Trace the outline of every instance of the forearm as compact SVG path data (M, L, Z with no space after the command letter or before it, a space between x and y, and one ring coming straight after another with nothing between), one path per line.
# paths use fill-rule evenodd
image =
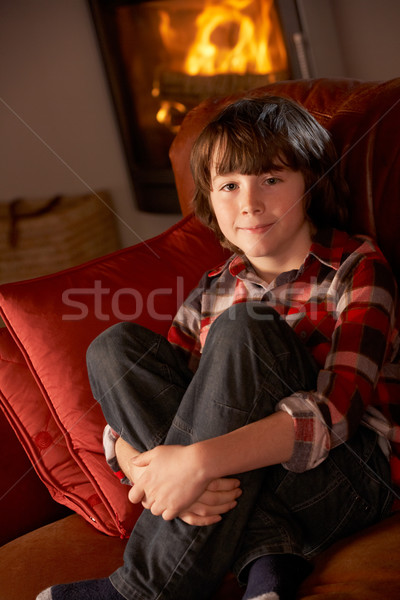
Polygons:
M224 435L194 444L192 449L195 454L200 469L204 470L204 477L214 479L257 469L276 464L284 463L290 460L293 452L295 437L293 419L287 412L279 411L261 420L250 424Z
M279 411L265 418L224 435L194 444L193 449L200 466L206 471L206 478L212 480L276 464L287 462L291 458L295 440L293 421L292 417L285 412ZM138 451L121 438L117 439L115 447L116 456L120 467L124 474L133 482L135 468L131 460L139 455Z

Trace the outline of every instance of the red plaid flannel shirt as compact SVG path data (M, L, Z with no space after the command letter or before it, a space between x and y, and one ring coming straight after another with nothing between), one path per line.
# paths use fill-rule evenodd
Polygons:
M299 392L281 400L277 408L288 412L294 420L296 436L295 448L292 459L285 465L288 469L299 472L313 468L323 461L332 448L346 441L362 423L382 434L381 441L389 440L394 450L392 457L393 479L400 483L400 462L397 458L400 448L400 340L397 325L397 293L395 280L385 259L373 241L365 236L350 237L346 233L335 230L326 230L318 233L301 268L281 275L268 286L259 278L244 257L234 255L224 265L205 274L179 310L169 331L168 339L187 355L188 364L195 372L210 326L220 314L233 304L253 300L266 302L280 314L301 338L312 353L320 367L316 389Z

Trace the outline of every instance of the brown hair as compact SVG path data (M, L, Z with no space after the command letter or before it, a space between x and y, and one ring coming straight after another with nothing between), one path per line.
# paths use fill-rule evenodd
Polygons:
M298 104L284 97L266 96L261 98L245 98L228 105L202 131L194 144L191 154L191 168L195 183L194 210L199 219L213 230L223 245L235 250L224 237L213 213L210 201L211 181L210 170L214 160L218 175L236 172L257 175L267 172L281 163L295 171L302 171L305 183L305 211L315 228L333 227L345 230L347 221L347 188L339 173L337 154L329 132L316 121L314 117Z

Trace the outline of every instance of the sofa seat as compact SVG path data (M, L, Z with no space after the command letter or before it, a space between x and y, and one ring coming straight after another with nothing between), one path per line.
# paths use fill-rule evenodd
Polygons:
M121 565L126 540L108 536L98 531L76 513L37 529L4 545L0 549L0 600L34 600L39 592L51 585L64 582L72 582L78 580L105 577Z
M107 536L98 531L76 513L29 533L0 547L0 600L33 600L42 589L54 584L107 576L122 564L122 558L126 540ZM400 596L400 575L397 567L400 563L400 513L396 513L381 523L336 544L316 559L314 572L304 581L298 595L299 600L354 600L362 598L366 600L397 600ZM218 600L240 600L244 590L239 587L233 574L228 574L217 595Z

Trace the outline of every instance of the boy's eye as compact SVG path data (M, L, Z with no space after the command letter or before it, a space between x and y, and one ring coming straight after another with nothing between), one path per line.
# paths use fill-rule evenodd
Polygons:
M275 185L280 180L276 177L270 177L266 179L266 183L269 185Z
M233 183L227 183L221 188L224 190L228 191L232 191L236 189L237 188L237 184Z

